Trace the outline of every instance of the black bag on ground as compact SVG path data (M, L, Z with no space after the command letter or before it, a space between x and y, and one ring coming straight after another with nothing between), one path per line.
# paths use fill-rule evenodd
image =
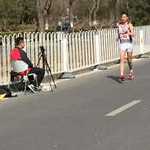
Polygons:
M7 87L5 86L1 86L0 84L0 94L6 94L5 97L5 98L12 97L16 97L18 95L12 95L12 94L11 90Z

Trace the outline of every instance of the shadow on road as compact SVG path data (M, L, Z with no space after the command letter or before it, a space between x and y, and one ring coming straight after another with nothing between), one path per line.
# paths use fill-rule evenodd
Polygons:
M106 77L110 79L111 79L117 82L117 83L121 83L119 76L110 75Z

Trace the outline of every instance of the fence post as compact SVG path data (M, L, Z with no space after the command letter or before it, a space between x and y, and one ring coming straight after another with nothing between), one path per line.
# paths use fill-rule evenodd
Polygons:
M95 65L94 70L105 70L108 68L106 67L101 65L101 47L100 43L101 45L100 40L100 32L96 32L95 37L95 53L96 59L95 57L96 61L96 67Z
M144 51L143 52L144 48L144 34L142 28L140 31L140 55L142 55Z
M100 44L99 35L97 33L95 36L95 41L96 55L96 61L97 65L99 65L101 61L101 56L100 52L101 54L101 49Z
M149 58L149 55L144 54L144 33L143 29L140 29L140 55L139 53L138 58Z
M139 53L138 58L150 58L149 55L145 54L144 47L144 33L143 29L140 29L140 55Z
M64 35L62 39L62 52L63 50L62 55L62 64L63 72L59 78L62 79L72 79L76 77L70 73L69 70L69 60L68 45L68 36L66 35Z

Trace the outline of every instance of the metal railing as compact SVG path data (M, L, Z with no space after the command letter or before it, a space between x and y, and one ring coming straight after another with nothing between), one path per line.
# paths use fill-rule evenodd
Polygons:
M46 50L46 54L48 62L51 66L52 72L54 74L59 74L64 73L71 72L84 69L90 67L109 62L119 59L119 52L118 43L116 40L118 36L117 29L104 29L96 31L91 31L75 33L66 34L62 33L28 33L8 35L0 37L0 83L7 83L9 82L11 66L9 57L10 51L15 45L15 39L19 36L23 36L25 40L26 46L24 49L27 53L28 56L32 61L35 67L38 62L38 55L40 51L39 47L44 46ZM150 52L150 26L142 26L140 27L135 27L134 48L134 55L138 55ZM42 66L42 64L39 65Z

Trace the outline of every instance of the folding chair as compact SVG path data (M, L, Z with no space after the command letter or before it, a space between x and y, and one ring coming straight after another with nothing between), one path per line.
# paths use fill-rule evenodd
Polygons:
M21 79L23 83L25 83L24 87L24 91L25 95L28 87L32 92L36 93L34 92L36 92L35 89L31 86L31 82L35 82L36 83L36 87L35 88L37 88L38 87L37 76L35 73L30 73L26 70L28 70L28 66L24 61L20 60L12 60L11 63L12 67L12 71L17 74L15 75L17 76L21 76ZM25 75L20 74L23 72L25 72Z

